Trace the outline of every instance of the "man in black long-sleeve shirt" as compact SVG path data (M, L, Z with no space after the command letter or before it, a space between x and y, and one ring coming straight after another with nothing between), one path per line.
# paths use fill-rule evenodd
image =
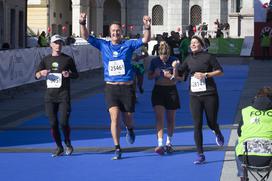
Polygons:
M73 151L73 148L71 144L70 135L69 117L71 109L70 100L70 78L78 78L78 73L74 61L71 57L65 54L61 53L62 45L64 42L62 38L58 35L54 35L51 39L51 43L50 45L52 49L52 54L47 56L43 58L39 65L35 74L36 80L45 77L46 79L46 85L47 87L45 95L45 107L46 113L49 119L51 130L52 135L56 143L57 147L56 151L51 155L54 157L63 155L64 151L58 124L59 122L64 136L66 147L66 154L71 155ZM57 117L59 112L59 118Z

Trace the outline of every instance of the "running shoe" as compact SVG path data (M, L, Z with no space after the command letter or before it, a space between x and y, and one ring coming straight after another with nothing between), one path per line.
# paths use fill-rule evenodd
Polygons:
M165 150L167 154L170 154L174 152L176 150L174 150L172 145L170 144L169 144L165 146Z
M163 146L159 146L155 148L155 152L160 155L164 155L165 154L165 150Z
M65 152L66 155L71 155L73 152L73 148L70 144L70 146L67 146Z
M197 164L203 164L205 161L205 155L203 154L198 154L197 159L192 163Z
M135 134L133 130L134 129L128 129L127 127L126 139L128 143L133 144L135 141Z
M64 150L63 147L57 147L57 149L52 153L52 157L62 156L64 154Z
M224 144L224 137L221 132L218 134L216 134L216 141L217 145L222 147Z
M113 160L117 160L121 159L121 155L122 155L121 149L116 149L115 152L115 156L111 159Z

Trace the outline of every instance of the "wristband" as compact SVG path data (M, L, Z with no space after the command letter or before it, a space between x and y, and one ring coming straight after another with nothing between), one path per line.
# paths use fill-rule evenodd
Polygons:
M149 25L148 27L144 27L144 30L151 30L151 27Z
M82 25L86 25L86 19L82 20L79 20L79 24Z
M175 80L175 76L173 74L170 78L170 80Z
M208 77L208 73L205 73L205 79L209 78Z

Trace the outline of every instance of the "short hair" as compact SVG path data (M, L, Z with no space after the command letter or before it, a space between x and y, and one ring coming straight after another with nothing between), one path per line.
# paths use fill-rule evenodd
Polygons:
M256 97L272 97L272 87L266 86L265 86L260 89L258 91L256 95Z
M113 25L117 25L121 28L122 27L120 22L118 21L114 21L110 24L109 28Z
M200 43L203 48L204 46L204 44L203 39L198 36L194 35L193 37L192 35L191 41L193 39L197 39L199 43Z

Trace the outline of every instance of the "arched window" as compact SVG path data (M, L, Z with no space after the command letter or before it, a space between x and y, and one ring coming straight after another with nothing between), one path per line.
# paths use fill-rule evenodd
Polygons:
M152 25L163 25L163 10L162 6L158 5L155 5L152 9Z
M106 0L104 3L103 22L103 36L109 36L109 25L113 22L118 21L116 22L121 22L121 5L119 1L117 0Z
M191 25L197 25L201 24L202 16L201 7L197 5L195 5L191 7L191 14L190 12L191 18Z

